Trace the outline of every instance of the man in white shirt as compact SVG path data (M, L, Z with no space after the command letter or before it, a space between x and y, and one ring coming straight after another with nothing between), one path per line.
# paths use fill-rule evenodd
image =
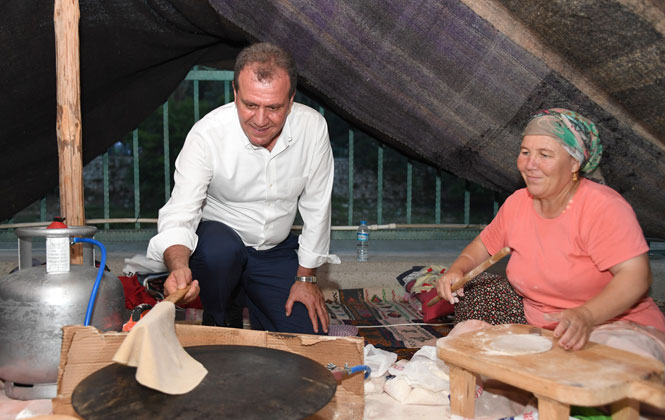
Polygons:
M252 328L282 332L327 333L329 320L322 295L316 283L316 268L327 262L338 263L339 259L329 253L333 172L333 158L325 119L316 111L294 101L297 78L294 60L286 51L267 42L245 48L237 57L233 84L235 101L212 111L193 126L176 161L175 183L171 198L159 212L158 234L150 240L147 258L164 261L170 273L165 283L167 293L192 285L184 302L194 301L199 292L204 309L204 323L224 326L227 322L226 308L238 289L244 289ZM302 233L297 240L290 231L298 209L303 220Z

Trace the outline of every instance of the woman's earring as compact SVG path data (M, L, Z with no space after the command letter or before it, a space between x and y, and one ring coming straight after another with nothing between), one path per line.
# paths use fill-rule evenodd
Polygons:
M575 172L574 171L572 181L575 182L579 181L578 180L578 174L579 173Z

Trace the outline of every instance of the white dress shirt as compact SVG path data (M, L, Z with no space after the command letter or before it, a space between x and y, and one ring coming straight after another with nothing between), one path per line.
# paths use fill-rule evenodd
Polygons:
M298 260L301 267L316 268L327 262L339 264L339 257L329 254L331 215L331 197L334 173L334 165L326 121L318 112L302 104L294 103L279 137L272 151L252 145L241 128L235 103L231 102L212 111L193 126L176 161L174 179L175 183L171 198L159 211L158 234L151 239L147 253L148 258L163 262L163 253L170 246L180 244L194 251L198 240L196 230L200 221L220 221L231 227L239 234L245 245L260 250L270 249L283 241L289 234L298 209L304 222L302 233L299 238Z

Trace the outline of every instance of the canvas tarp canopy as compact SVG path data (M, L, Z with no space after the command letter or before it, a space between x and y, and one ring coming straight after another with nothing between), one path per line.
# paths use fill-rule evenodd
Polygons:
M167 98L194 65L203 64L230 70L238 50L252 41L271 41L294 53L300 73L300 86L357 126L409 156L496 191L510 192L523 185L515 166L521 131L530 114L541 108L558 107L573 109L597 122L605 151L601 166L608 184L622 194L632 205L647 236L664 238L665 168L664 150L665 126L665 5L654 0L448 0L444 1L368 0L313 1L309 0L199 0L80 0L81 92L84 164L105 151L116 139L133 129ZM38 0L13 0L0 3L1 86L0 105L2 156L0 192L3 198L0 219L6 219L57 186L56 99L53 2Z

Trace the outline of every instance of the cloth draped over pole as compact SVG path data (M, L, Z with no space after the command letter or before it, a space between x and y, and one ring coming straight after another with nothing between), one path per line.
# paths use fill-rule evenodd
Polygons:
M253 41L271 41L293 52L301 75L299 85L310 95L382 142L411 157L495 191L508 193L523 185L514 165L521 131L532 112L545 108L560 107L575 110L597 124L605 151L600 165L608 185L622 194L633 206L646 236L665 238L662 212L665 193L665 61L652 58L665 56L665 11L652 0L631 3L624 0L464 0L408 2L397 0L314 2L307 0L257 0L253 2L168 0L141 2L80 0L81 124L86 141L82 162L86 164L135 127L165 101L195 64L230 70L240 48ZM36 0L0 2L0 52L5 59L0 62L0 127L0 147L11 152L0 155L0 221L8 218L54 189L58 166L54 158L57 147L52 127L56 111L55 101L53 31L45 30L53 21L53 3Z

